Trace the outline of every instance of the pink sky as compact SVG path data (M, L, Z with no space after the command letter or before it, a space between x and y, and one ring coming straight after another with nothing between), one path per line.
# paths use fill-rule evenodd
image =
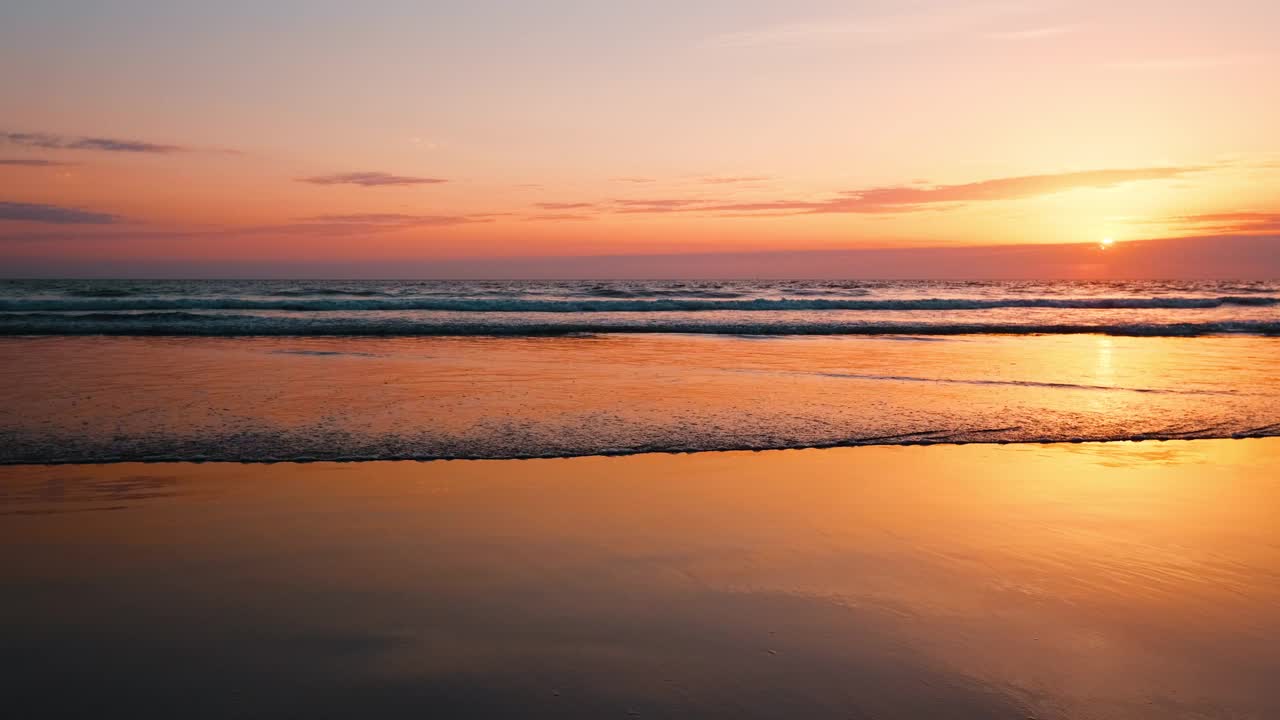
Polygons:
M0 267L5 274L380 275L624 276L640 266L650 275L686 276L691 267L716 275L830 275L833 257L861 257L834 267L863 276L1066 276L1234 273L1272 275L1280 218L1280 58L1274 42L1280 7L1270 2L873 2L597 3L550 2L382 3L371 9L337 2L177 3L141 0L101 9L56 0L8 10L0 27L0 83L7 109L0 121ZM1065 262L1046 246L1074 245L1088 260ZM1204 237L1170 246L1138 240Z

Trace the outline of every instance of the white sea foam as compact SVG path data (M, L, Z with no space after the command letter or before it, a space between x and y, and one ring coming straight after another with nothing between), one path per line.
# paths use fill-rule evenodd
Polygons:
M975 333L1157 335L1192 336L1237 333L1273 335L1280 326L1280 284L1257 282L1109 282L683 281L78 281L0 281L0 335L516 335L548 335L582 333L682 333L763 336L834 334L897 334L935 336Z
M887 299L883 300L760 298L745 300L672 299L603 300L500 298L399 297L350 299L312 298L288 300L232 297L128 297L0 299L0 312L92 312L164 310L256 310L306 312L381 311L413 310L482 313L708 312L719 311L754 312L845 310L850 311L935 311L1019 308L1082 309L1209 309L1227 306L1268 307L1280 305L1280 297L1266 295L1204 297L1020 297Z
M1145 323L1081 322L1055 323L967 322L913 322L862 320L826 321L820 318L799 322L789 320L753 322L739 317L701 321L685 319L651 319L621 320L614 316L598 321L583 318L549 321L525 318L512 321L491 321L481 318L418 319L398 317L353 318L349 317L209 314L175 311L131 313L0 313L0 335L271 336L534 336L635 333L705 334L748 336L829 335L906 335L939 336L975 334L1025 335L1038 334L1087 334L1186 337L1231 334L1280 335L1280 321L1226 321Z

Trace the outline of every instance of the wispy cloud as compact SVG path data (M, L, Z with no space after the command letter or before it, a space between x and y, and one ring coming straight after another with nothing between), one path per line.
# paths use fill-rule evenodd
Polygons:
M617 177L612 179L616 182L635 184L643 184L656 182L656 178L640 177Z
M118 223L123 219L116 215L48 204L9 202L0 202L0 221L11 221L56 224L82 224L101 225Z
M1081 189L1103 189L1134 182L1168 180L1211 169L1207 166L1158 167L1096 170L1009 177L958 184L886 186L841 191L836 197L815 200L791 198L757 200L742 202L713 201L694 198L675 198L614 201L609 208L612 212L629 214L689 212L772 215L785 214L860 213L864 214L912 212L925 209L945 209L972 203L1018 200Z
M445 179L398 175L382 172L346 172L332 174L298 178L302 182L319 185L354 185L366 187L402 186L446 183Z
M661 199L623 199L614 201L614 212L621 213L650 213L673 212L696 208L706 202L698 199L672 198L663 198Z
M72 166L77 164L44 159L24 158L0 158L0 166L44 167L53 167Z
M1280 211L1255 211L1251 210L1187 215L1156 222L1192 227L1197 232L1208 232L1232 234L1271 233L1280 232Z
M167 154L192 151L196 149L182 146L141 141L89 136L73 137L46 133L0 132L0 139L12 144L45 149L101 151L108 152L156 154Z
M595 207L597 203L587 202L542 202L536 203L536 207L546 210L571 210L591 208Z
M1097 170L1009 177L960 184L928 186L880 187L842 192L842 197L815 204L812 212L883 212L887 210L918 208L931 205L1016 200L1048 195L1079 189L1103 189L1134 182L1166 180L1205 170L1204 166L1180 166Z
M121 240L205 241L232 238L291 238L304 240L310 238L361 238L379 234L418 229L441 228L491 222L495 216L483 214L471 215L424 215L389 213L351 213L303 217L284 222L245 226L131 230L120 228L87 229L70 234L63 232L0 234L0 241L39 243ZM120 217L51 206L27 206L11 212L7 208L20 204L0 202L0 220L9 219L66 224L79 223L108 224L124 222Z
M369 230L390 230L425 227L439 227L488 222L492 221L492 215L457 215L453 214L429 215L390 213L364 213L362 214L331 214L301 218L302 227L317 228L323 226L348 228L357 226Z

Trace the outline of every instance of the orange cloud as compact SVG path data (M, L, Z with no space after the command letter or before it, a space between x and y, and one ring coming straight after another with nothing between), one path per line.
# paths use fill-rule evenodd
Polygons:
M341 185L346 184L367 187L399 186L446 183L445 179L396 175L383 172L348 172L299 178L299 182L321 185Z
M624 214L635 213L661 213L703 209L704 201L696 199L666 198L662 199L633 199L615 200L613 212Z
M616 214L706 213L722 216L769 217L784 215L851 213L867 214L912 212L927 209L944 209L975 203L1026 199L1080 189L1102 189L1135 182L1167 180L1206 170L1207 166L1160 167L1096 170L999 178L960 184L885 186L843 191L833 198L816 200L784 199L737 202L696 198L622 199L606 203L576 202L539 203L538 207L545 209L568 209L594 207ZM729 184L766 179L761 177L725 177L703 179L710 184Z
M1242 211L1199 214L1179 217L1172 220L1174 224L1193 226L1197 232L1211 232L1239 234L1280 232L1280 212Z
M813 202L790 200L715 205L701 208L710 211L816 213L865 213L906 212L936 205L950 206L979 202L1017 200L1088 188L1099 189L1133 182L1171 179L1207 169L1201 166L1183 166L1101 170L1009 177L959 184L924 187L908 186L894 186L845 191L837 198Z
M567 210L593 208L597 204L589 202L542 202L536 204L536 207L547 210Z

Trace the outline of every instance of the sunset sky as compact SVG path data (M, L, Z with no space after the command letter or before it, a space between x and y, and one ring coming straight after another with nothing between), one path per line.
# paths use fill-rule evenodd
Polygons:
M883 274L911 277L933 250L960 266L1004 246L1078 244L1098 274L1137 240L1190 237L1169 246L1198 248L1162 272L1194 275L1212 256L1239 261L1239 247L1280 264L1280 2L1274 0L899 2L479 0L432 2L118 0L110 3L44 0L6 4L0 15L0 267L5 275L111 274L400 276L407 275L617 275L628 257L647 275L758 274L762 258L787 256L791 274L821 275L832 257L879 257ZM996 275L1034 274L1009 253Z

